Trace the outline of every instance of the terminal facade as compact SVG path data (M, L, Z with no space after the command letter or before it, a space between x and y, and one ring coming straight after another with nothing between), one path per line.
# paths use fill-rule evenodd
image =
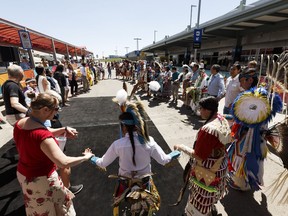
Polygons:
M156 42L143 48L140 52L145 52L146 56L162 56L167 61L173 61L175 65L188 64L192 61L204 59L206 69L208 69L214 64L220 64L223 70L227 70L236 60L244 64L251 60L260 61L260 57L263 53L264 58L268 55L279 54L284 50L288 48L288 5L287 1L277 0L262 0L249 5L241 5L223 16L217 18L199 25L199 28L189 26L183 31L172 36L167 36L162 40ZM201 47L197 50L196 59L194 55L195 51L193 48L195 42L193 33L198 29L202 29L202 36Z

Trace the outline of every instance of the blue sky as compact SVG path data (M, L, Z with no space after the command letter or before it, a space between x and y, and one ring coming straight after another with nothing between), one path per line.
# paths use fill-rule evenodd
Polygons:
M154 29L156 32L156 41L163 39L167 35L174 35L184 30L190 23L190 15L191 5L198 5L199 0L147 0L143 1L135 0L83 0L79 1L63 0L35 1L37 0L15 1L10 0L1 2L1 18L11 21L77 46L85 46L96 55L103 56L113 55L115 54L122 55L137 49L137 42L133 38L142 38L139 41L139 49L153 43L154 37ZM241 0L201 0L200 24L222 15L232 10L238 6ZM198 8L194 6L192 14L192 28L197 21ZM258 0L247 0L246 5L256 2Z

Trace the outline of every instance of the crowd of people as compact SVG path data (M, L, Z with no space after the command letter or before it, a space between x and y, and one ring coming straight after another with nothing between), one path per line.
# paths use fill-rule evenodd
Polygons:
M72 198L82 190L83 184L71 185L70 181L71 167L91 158L92 154L87 151L83 152L84 156L76 157L70 157L65 155L65 143L67 138L72 139L76 138L78 133L76 129L71 127L63 127L59 119L59 115L58 111L65 106L69 106L68 92L71 87L71 97L75 97L81 93L78 87L78 83L89 84L81 92L85 93L90 90L90 86L98 81L97 77L92 75L93 69L98 70L91 64L82 64L78 71L73 68L71 63L64 61L55 65L54 69L49 68L47 64L38 64L35 68L35 78L26 78L23 87L24 70L30 69L29 65L27 60L27 67L19 66L15 64L8 67L7 71L8 79L2 86L3 97L5 106L6 116L6 120L10 125L14 127L14 140L20 157L17 169L17 176L23 192L27 215L43 214L54 215L75 215ZM41 207L39 207L39 199L44 199L41 203ZM52 198L51 202L43 201ZM58 148L62 142L63 148ZM30 148L32 142L33 148Z
M273 93L273 101L266 85L258 86L259 82L257 62L253 61L246 66L241 66L237 61L230 67L230 76L226 79L220 72L220 66L216 64L212 65L210 70L211 74L206 73L204 61L194 62L189 65L183 65L181 73L172 63L163 65L157 62L130 62L126 60L121 63L107 63L108 79L112 77L112 69L116 69L116 78L121 76L125 79L137 82L132 90L134 93L141 89L151 98L169 100L172 95L172 103L176 103L181 99L185 107L192 110L192 114L196 114L207 120L199 130L193 145L187 146L180 144L175 144L174 149L170 154L165 154L161 148L148 133L144 107L139 103L122 103L122 112L119 118L122 136L113 143L102 157L95 156L91 149L85 149L83 156L73 157L68 156L58 147L59 143L58 137L77 138L77 130L70 127L63 127L53 128L51 122L57 120L57 112L62 107L69 106L69 90L72 98L78 95L79 91L78 85L80 78L83 85L83 93L89 92L91 85L104 78L105 71L101 65L96 66L92 63L82 63L78 71L73 68L72 64L66 61L57 65L53 71L41 64L36 66L35 70L37 74L36 78L25 79L26 86L23 90L19 84L23 77L23 70L20 66L14 65L8 67L8 79L2 86L7 121L14 127L14 138L19 155L19 162L17 168L17 177L24 195L26 215L50 213L47 215L75 215L72 199L75 194L69 180L70 168L88 160L93 164L105 168L119 157L119 167L118 178L122 181L114 197L114 213L123 199L128 196L134 199L135 191L139 192L137 197L145 197L147 202L143 203L143 199L133 207L134 213L146 212L151 213L159 209L160 197L151 175L151 157L163 165L180 156L181 151L191 157L186 167L186 179L185 184L189 184L189 196L185 210L186 215L211 215L215 208L215 203L225 195L227 180L230 187L242 191L253 190L259 190L263 183L263 164L267 151L267 147L264 135L269 121L282 107L280 97ZM225 106L222 112L218 111L219 101L225 97ZM159 85L158 89L151 89L151 81L156 81ZM229 124L227 120L233 119L233 125ZM265 104L264 110L259 110L264 105L260 103ZM39 206L39 197L42 201Z

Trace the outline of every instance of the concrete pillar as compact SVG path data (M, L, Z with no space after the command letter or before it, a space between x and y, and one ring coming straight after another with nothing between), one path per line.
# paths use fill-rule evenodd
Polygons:
M237 38L236 47L232 50L233 62L233 63L240 60L241 56L242 48L242 38L241 36L237 36Z
M76 47L74 47L75 54L77 63L78 63L78 55Z
M56 64L57 61L56 51L55 47L54 40L52 37L51 41L53 53L53 57Z
M258 63L258 61L260 58L259 59L260 48L257 48L256 51L255 55L255 59Z
M67 43L66 46L66 51L68 60L70 60L69 57L69 49Z
M169 54L168 50L165 50L165 57L166 61L169 61Z

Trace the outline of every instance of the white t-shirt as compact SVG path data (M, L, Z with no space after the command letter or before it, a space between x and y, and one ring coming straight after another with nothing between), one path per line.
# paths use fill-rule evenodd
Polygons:
M226 88L225 103L225 107L229 107L231 103L232 104L239 93L244 90L240 85L239 78L239 74L232 78L231 76L227 78L226 83Z
M110 146L105 154L101 158L96 161L97 165L101 167L106 167L112 163L119 156L119 173L117 174L124 176L131 177L131 171L137 171L136 177L151 173L151 157L155 159L158 163L164 165L171 161L171 156L167 155L162 149L154 140L151 136L150 138L150 142L146 144L142 144L139 142L137 133L135 131L134 135L135 149L135 156L136 167L133 163L132 158L133 154L132 145L130 141L128 133L126 133L125 137L119 139L113 142L111 146Z
M47 90L51 90L51 84L50 83L45 76L39 75L38 82L38 87L39 93L44 93L45 91L44 90L43 83L43 79L46 79L48 85Z
M83 76L87 76L86 70L85 67L81 66L83 67L80 67L80 71L82 75Z

